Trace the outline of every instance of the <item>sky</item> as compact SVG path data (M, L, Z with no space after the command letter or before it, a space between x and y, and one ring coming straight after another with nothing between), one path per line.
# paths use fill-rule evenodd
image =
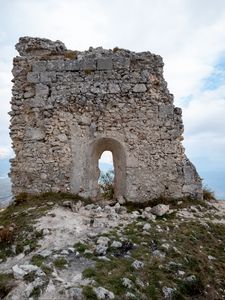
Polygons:
M225 187L223 183L225 175L225 36L225 0L220 0L62 0L0 0L0 159L13 156L10 144L8 111L10 111L12 58L17 55L15 46L20 36L34 36L63 41L69 50L84 50L93 47L102 46L107 49L117 46L135 51L150 51L162 56L165 64L164 75L170 91L174 96L174 104L183 109L184 135L184 145L188 156L195 165L200 175L205 178L204 183L210 185L216 192L219 197L225 197ZM104 162L110 162L111 158L106 154L103 159Z

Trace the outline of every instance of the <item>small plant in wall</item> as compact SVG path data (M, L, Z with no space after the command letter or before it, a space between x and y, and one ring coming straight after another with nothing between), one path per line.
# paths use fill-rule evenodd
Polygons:
M114 198L114 172L113 170L109 170L109 171L100 173L99 182L100 193L102 197L109 200Z

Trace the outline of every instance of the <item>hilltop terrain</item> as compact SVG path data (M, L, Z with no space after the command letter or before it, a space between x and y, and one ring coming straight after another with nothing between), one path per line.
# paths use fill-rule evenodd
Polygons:
M186 199L179 201L160 199L152 203L140 204L122 204L109 202L93 203L74 195L46 193L38 196L20 195L15 203L0 213L0 299L211 299L225 299L225 253L224 249L225 237L225 203L217 201L197 201Z

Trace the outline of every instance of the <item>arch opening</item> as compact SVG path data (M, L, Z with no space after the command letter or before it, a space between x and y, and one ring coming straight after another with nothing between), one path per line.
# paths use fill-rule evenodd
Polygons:
M105 199L109 199L109 200L114 198L115 187L114 184L114 179L115 171L114 173L113 155L111 151L104 151L101 155L99 160L98 163L98 167L100 171L100 174L98 179L99 191L99 197Z
M97 200L99 196L99 180L100 172L101 168L99 168L99 161L101 157L104 152L112 152L112 161L114 168L114 177L113 181L114 191L114 198L119 199L120 196L125 196L126 186L126 158L124 148L121 143L114 139L110 138L101 138L92 143L90 148L89 165L88 167L89 171L89 189L90 193L89 193L91 197ZM105 153L103 157L105 157Z

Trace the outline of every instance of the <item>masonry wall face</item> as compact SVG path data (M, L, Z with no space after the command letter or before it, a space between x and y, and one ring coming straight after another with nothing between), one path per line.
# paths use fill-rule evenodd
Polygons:
M143 201L162 196L177 197L188 196L202 198L201 180L194 167L185 155L181 142L183 130L181 109L173 106L173 97L169 92L163 76L163 65L162 58L149 52L137 53L122 49L106 50L98 48L82 52L67 50L62 42L36 38L23 37L16 46L20 56L14 58L13 65L14 85L12 90L11 135L15 156L11 164L11 176L14 195L24 191L34 193L48 191L66 191L96 198L98 192L97 181L99 173L98 160L104 150L110 150L113 154L116 177L116 194L132 201Z

